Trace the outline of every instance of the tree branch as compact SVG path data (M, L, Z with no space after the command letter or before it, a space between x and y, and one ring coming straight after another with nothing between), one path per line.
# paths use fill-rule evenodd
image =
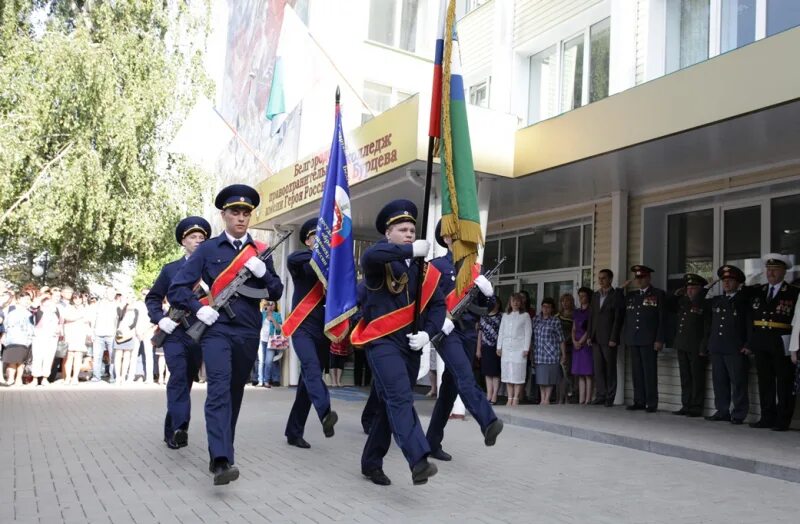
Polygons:
M49 161L47 163L37 175L34 180L29 189L22 194L3 214L0 218L0 228L4 223L14 210L23 203L28 200L38 184L40 183L44 176L50 168L61 160L72 147L75 141L71 141L60 150L58 154Z

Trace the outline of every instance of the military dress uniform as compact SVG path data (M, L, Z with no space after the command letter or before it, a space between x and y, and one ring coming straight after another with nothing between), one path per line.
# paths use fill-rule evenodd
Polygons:
M334 436L334 426L338 419L337 413L331 410L330 395L322 375L330 350L330 341L324 333L325 317L325 298L319 278L311 265L312 249L304 248L289 254L287 265L294 287L292 302L293 311L283 324L284 333L290 331L294 350L300 361L301 369L294 402L286 426L285 435L289 444L302 448L310 447L303 437L305 425L312 404L322 424L325 437ZM304 242L316 232L317 218L305 221L300 230L300 241ZM303 301L316 300L316 306L309 303L307 308L302 308ZM300 315L299 324L294 327L293 315Z
M497 435L502 429L502 423L497 417L482 390L478 387L472 368L477 346L477 324L481 318L476 314L467 310L449 334L445 336L437 351L446 365L426 436L431 449L431 457L443 460L451 460L450 455L444 452L441 445L444 435L444 430L455 402L456 396L460 395L465 406L478 423L488 446L494 445ZM429 261L440 271L439 289L448 300L455 295L456 270L453 261L452 252L448 251L446 255ZM489 298L480 292L475 305L482 308L491 308L494 303L494 297ZM436 227L436 240L443 247L448 248L441 235L441 220Z
M793 317L800 290L784 281L773 286L765 284L752 296L750 316L751 320L749 336L746 347L754 353L758 377L761 412L761 419L750 426L761 428L769 427L781 431L788 430L794 410L795 400L792 390L794 378L794 366L788 354L788 339L791 335ZM773 254L766 256L766 266L775 265L786 268L787 264L781 255Z
M263 292L259 298L238 295L230 304L231 314L222 309L202 336L200 343L207 374L207 395L205 410L209 454L211 459L210 468L215 474L215 483L224 484L239 477L237 469L234 476L226 472L234 470L234 435L245 386L249 379L258 352L262 319L259 307L260 299L279 300L283 291L283 286L270 257L264 263L262 276L257 277L253 274L245 283L251 290ZM202 243L175 276L168 292L168 299L172 305L189 310L202 320L210 308L199 301L191 290L200 279L210 288L218 277L229 275L234 264L247 260L245 268L250 261L248 255L264 249L248 233L241 238L234 238L225 232ZM259 194L251 187L237 184L224 188L216 197L215 204L218 209L241 208L251 210L258 206Z
M741 424L747 416L749 410L748 379L749 357L742 351L747 341L748 317L750 306L749 288L741 287L737 290L705 300L711 307L711 322L709 332L708 350L712 365L712 380L714 393L715 413L705 418L711 421L730 421L734 424ZM733 278L741 284L745 281L745 275L737 266L725 265L718 269L717 274L720 279Z
M361 414L361 420L362 428L365 434L369 434L372 423L381 410L386 409L381 403L375 387L374 382L370 384L370 393ZM357 301L359 308L355 314L350 319L352 328L357 325L363 315L362 305L366 302L367 290L365 281L362 278L357 285ZM368 344L356 350L366 352ZM369 363L365 364L369 369Z
M164 440L171 449L177 449L188 445L188 429L191 411L190 394L193 382L202 362L202 355L199 344L195 343L186 333L182 325L178 324L166 337L163 344L164 355L170 374L166 390L167 398L167 410L164 427ZM163 320L166 316L162 307L173 278L189 257L183 257L163 266L157 278L144 299L150 321L162 330L169 329L170 322ZM211 226L204 218L195 216L191 216L184 219L176 226L175 236L179 245L187 235L197 232L202 233L206 239L211 235ZM194 317L188 316L186 322L194 322Z
M422 302L427 303L421 312L422 331L430 338L440 331L446 315L444 298L437 285L435 268L427 266L425 275L419 275L412 244L396 244L382 241L367 249L363 254L360 262L367 290L366 297L362 305L363 317L351 334L351 342L355 345L367 345L365 351L372 370L375 389L382 406L373 420L361 460L362 473L376 483L389 484L389 480L382 472L383 458L390 448L392 434L401 449L412 471L412 479L416 485L424 483L436 472L436 467L427 461L430 449L413 403L413 387L416 382L420 364L421 348L411 349L408 336L415 331L411 317L412 313L417 295L417 278L424 278ZM376 225L379 233L384 234L389 226L406 222L416 223L417 208L411 201L397 200L386 205L377 216Z
M671 309L677 313L677 326L673 346L677 352L681 385L681 397L682 407L674 414L698 417L702 415L706 383L706 373L708 361L706 349L708 338L708 331L711 313L711 308L705 301L706 290L703 290L692 300L686 295L675 297L670 301ZM697 274L685 274L684 279L684 286L705 286L708 282Z
M625 296L625 318L623 328L623 341L630 350L634 391L634 403L626 409L633 410L645 409L649 412L656 412L658 403L657 374L657 352L654 347L656 342L663 344L665 321L666 301L665 292L651 285L646 289L628 291ZM652 272L650 268L640 265L635 265L631 269L637 277Z

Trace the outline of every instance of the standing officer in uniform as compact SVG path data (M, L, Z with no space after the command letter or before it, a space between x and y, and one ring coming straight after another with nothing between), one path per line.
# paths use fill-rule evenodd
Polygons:
M746 348L750 302L749 289L741 286L745 280L745 275L737 266L725 265L718 269L717 276L721 279L723 293L706 301L711 307L711 322L708 347L712 365L712 380L714 393L715 413L704 418L710 421L729 421L733 424L741 425L749 412L748 383L749 352ZM729 409L733 400L733 410Z
M670 309L677 313L677 328L673 345L677 352L681 385L681 397L682 407L672 414L694 417L702 416L706 382L708 332L710 320L710 306L705 300L707 280L697 274L684 274L684 288L669 300Z
M439 271L429 264L423 275L419 275L415 257L424 257L429 251L429 241L415 240L417 207L409 200L395 200L386 205L377 216L376 229L387 238L364 251L361 261L367 292L362 308L364 316L351 334L351 342L356 345L370 344L364 349L373 372L374 386L383 407L372 421L369 435L362 456L362 474L378 485L387 485L391 482L382 470L383 458L388 451L393 433L412 471L412 480L415 485L426 483L428 478L437 473L437 467L427 461L430 449L413 404L413 386L416 382L420 364L420 351L443 326L446 314L444 298L438 287ZM413 325L415 301L419 298L422 330L416 333ZM423 278L422 295L417 297L417 278Z
M289 255L287 265L294 284L294 291L292 301L292 311L283 324L283 332L291 336L294 349L301 363L301 372L294 402L287 423L285 434L290 445L305 449L311 446L303 437L305 425L312 403L321 421L324 435L331 438L334 434L334 426L338 420L337 412L331 410L329 391L322 377L325 359L329 358L330 342L324 333L325 315L325 298L323 286L311 265L312 249L316 234L317 219L313 218L305 222L300 228L300 238L306 247Z
M759 422L751 423L749 427L760 428L770 427L775 431L787 431L794 411L795 400L792 392L794 377L794 366L789 355L790 339L792 328L791 324L800 289L788 284L784 280L789 264L783 255L772 253L764 256L767 282L752 297L750 314L752 322L746 347L755 354L755 361L758 377L761 413Z
M496 416L484 393L478 388L472 368L477 346L477 324L481 317L467 310L461 317L457 327L450 318L445 318L442 332L446 335L437 351L446 365L442 377L442 381L426 435L431 451L430 457L438 460L449 461L453 458L442 449L441 443L444 436L444 431L457 395L461 395L465 406L479 424L486 446L494 445L497 437L502 430L504 424ZM446 305L449 311L457 304L461 296L457 296L455 288L456 272L451 251L452 241L450 236L441 236L441 220L436 224L435 235L438 244L448 249L447 255L429 261L440 271L439 289L445 297ZM494 293L492 285L484 275L478 275L473 282L481 291L476 306L485 308L492 307L494 300Z
M639 290L627 292L625 298L626 310L624 324L624 342L630 350L634 391L634 403L625 409L629 410L645 410L650 413L656 412L658 403L657 376L657 354L663 348L665 320L665 292L650 285L652 269L643 265L635 265L630 269L634 274Z
M177 226L175 233L177 242L184 248L185 256L164 266L144 299L150 321L167 335L163 345L165 359L171 372L167 387L167 411L164 428L164 440L170 449L177 449L188 445L188 429L191 411L190 394L193 381L202 361L202 355L199 345L193 342L181 325L168 317L163 310L163 304L173 278L200 244L211 235L211 225L203 217L191 216L182 220ZM194 317L186 317L190 322Z
M256 358L260 341L261 316L259 305L261 299L278 300L283 292L283 286L274 269L272 258L263 263L256 255L267 247L255 242L247 232L252 210L259 205L260 199L256 190L246 185L236 184L222 189L215 199L215 205L220 211L226 229L222 234L203 243L187 261L175 277L169 289L168 298L172 305L193 312L198 320L209 326L200 342L207 375L207 397L205 407L206 422L210 459L209 469L214 475L214 485L224 485L237 479L240 473L234 465L234 434L245 385L248 381ZM253 274L245 284L254 291L261 291L261 297L239 296L230 303L231 314L224 311L220 314L216 309L199 301L191 290L200 279L210 287L213 296L215 280L218 286L232 278L243 266Z

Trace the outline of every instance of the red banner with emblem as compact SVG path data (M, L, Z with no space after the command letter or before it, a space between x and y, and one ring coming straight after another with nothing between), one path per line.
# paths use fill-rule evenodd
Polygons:
M404 328L413 322L414 314L414 301L402 308L372 320L368 325L362 317L350 336L351 343L356 346L360 346ZM433 265L428 264L422 287L422 299L420 307L421 311L425 309L437 288L441 274Z

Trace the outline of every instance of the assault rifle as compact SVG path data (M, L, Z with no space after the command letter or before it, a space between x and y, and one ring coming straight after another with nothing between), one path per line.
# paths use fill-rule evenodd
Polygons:
M479 288L474 285L459 301L450 312L450 317L453 322L459 322L464 313L471 311L479 313L485 313L475 311L474 302L480 292ZM496 274L500 267L505 262L506 258L504 255L493 268L483 275L488 279L492 278ZM430 341L434 348L438 348L442 341L446 335L440 330Z
M170 306L167 315L166 315L169 319L187 329L190 327L187 317L187 312L184 310ZM163 347L163 344L168 334L164 331L158 328L151 339L152 346L155 348Z
M214 297L208 294L209 301L209 305L219 312L222 308L231 319L235 317L235 313L231 309L230 305L235 298L240 295L252 298L267 298L266 290L252 288L245 286L245 282L254 275L247 267L242 267L230 283L226 286ZM196 320L186 332L195 342L199 342L208 326L200 320ZM276 243L257 255L258 258L265 262L272 254L278 246L291 236L292 232L290 231L278 239Z

